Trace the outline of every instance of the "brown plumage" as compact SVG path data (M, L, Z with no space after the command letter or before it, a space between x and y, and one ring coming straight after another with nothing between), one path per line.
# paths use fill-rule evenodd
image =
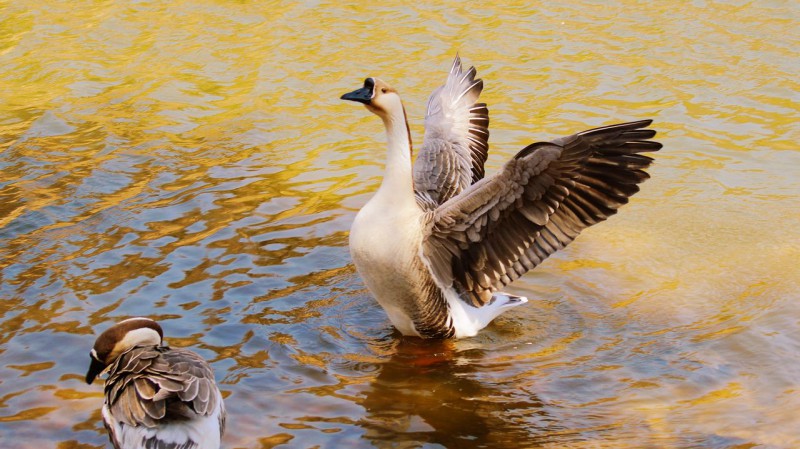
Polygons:
M160 423L176 420L185 420L197 415L208 415L216 408L217 400L213 372L204 359L195 353L184 348L157 347L134 347L119 356L109 369L105 387L106 398L112 414L125 424L153 427Z

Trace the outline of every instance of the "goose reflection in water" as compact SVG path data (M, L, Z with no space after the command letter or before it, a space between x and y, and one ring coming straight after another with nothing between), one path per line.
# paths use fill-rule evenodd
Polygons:
M403 337L398 343L395 354L381 366L380 372L371 384L361 405L366 409L365 416L359 423L366 431L362 438L369 440L374 447L414 447L422 441L450 448L491 447L509 447L513 443L536 440L538 427L547 427L551 421L538 398L490 380L481 380L477 374L486 370L476 368L474 359L483 359L484 351L477 349L458 351L458 344L452 341L423 341L418 339ZM535 417L536 423L531 424L531 417Z

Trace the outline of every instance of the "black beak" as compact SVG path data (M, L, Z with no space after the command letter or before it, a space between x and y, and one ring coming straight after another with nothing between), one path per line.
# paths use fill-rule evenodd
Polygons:
M370 104L373 94L374 86L374 82L371 78L367 78L364 83L364 87L351 92L345 94L341 96L341 99L359 102L365 104Z
M101 362L100 362L93 357L91 359L91 364L88 371L86 375L86 380L87 384L92 384L95 378L105 369L105 365Z

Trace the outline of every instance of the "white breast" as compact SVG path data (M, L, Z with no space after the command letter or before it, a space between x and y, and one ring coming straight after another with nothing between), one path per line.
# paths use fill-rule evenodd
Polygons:
M372 200L358 214L352 225L350 235L350 249L352 258L359 273L370 291L387 313L394 326L405 335L418 335L411 319L403 305L408 303L409 299L413 294L411 287L415 281L412 266L421 244L422 236L420 210L387 207L387 203Z

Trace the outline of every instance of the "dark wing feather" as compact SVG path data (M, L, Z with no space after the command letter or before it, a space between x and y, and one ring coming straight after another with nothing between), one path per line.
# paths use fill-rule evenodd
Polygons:
M551 254L571 242L582 230L611 216L639 190L638 184L650 177L645 171L653 159L639 153L660 150L661 144L648 140L655 135L655 130L643 129L651 124L650 119L593 129L546 143L535 143L523 149L494 176L480 181L432 212L429 233L424 243L423 251L436 277L446 285L453 285L466 302L477 307L484 305L496 291L536 266Z
M483 80L475 79L476 71L473 66L463 73L460 58L456 57L445 84L434 91L429 99L425 120L425 133L423 143L414 166L414 177L415 191L421 198L420 205L427 209L432 209L458 194L472 184L484 177L484 164L488 155L489 121L488 109L484 103L476 103L483 88Z

